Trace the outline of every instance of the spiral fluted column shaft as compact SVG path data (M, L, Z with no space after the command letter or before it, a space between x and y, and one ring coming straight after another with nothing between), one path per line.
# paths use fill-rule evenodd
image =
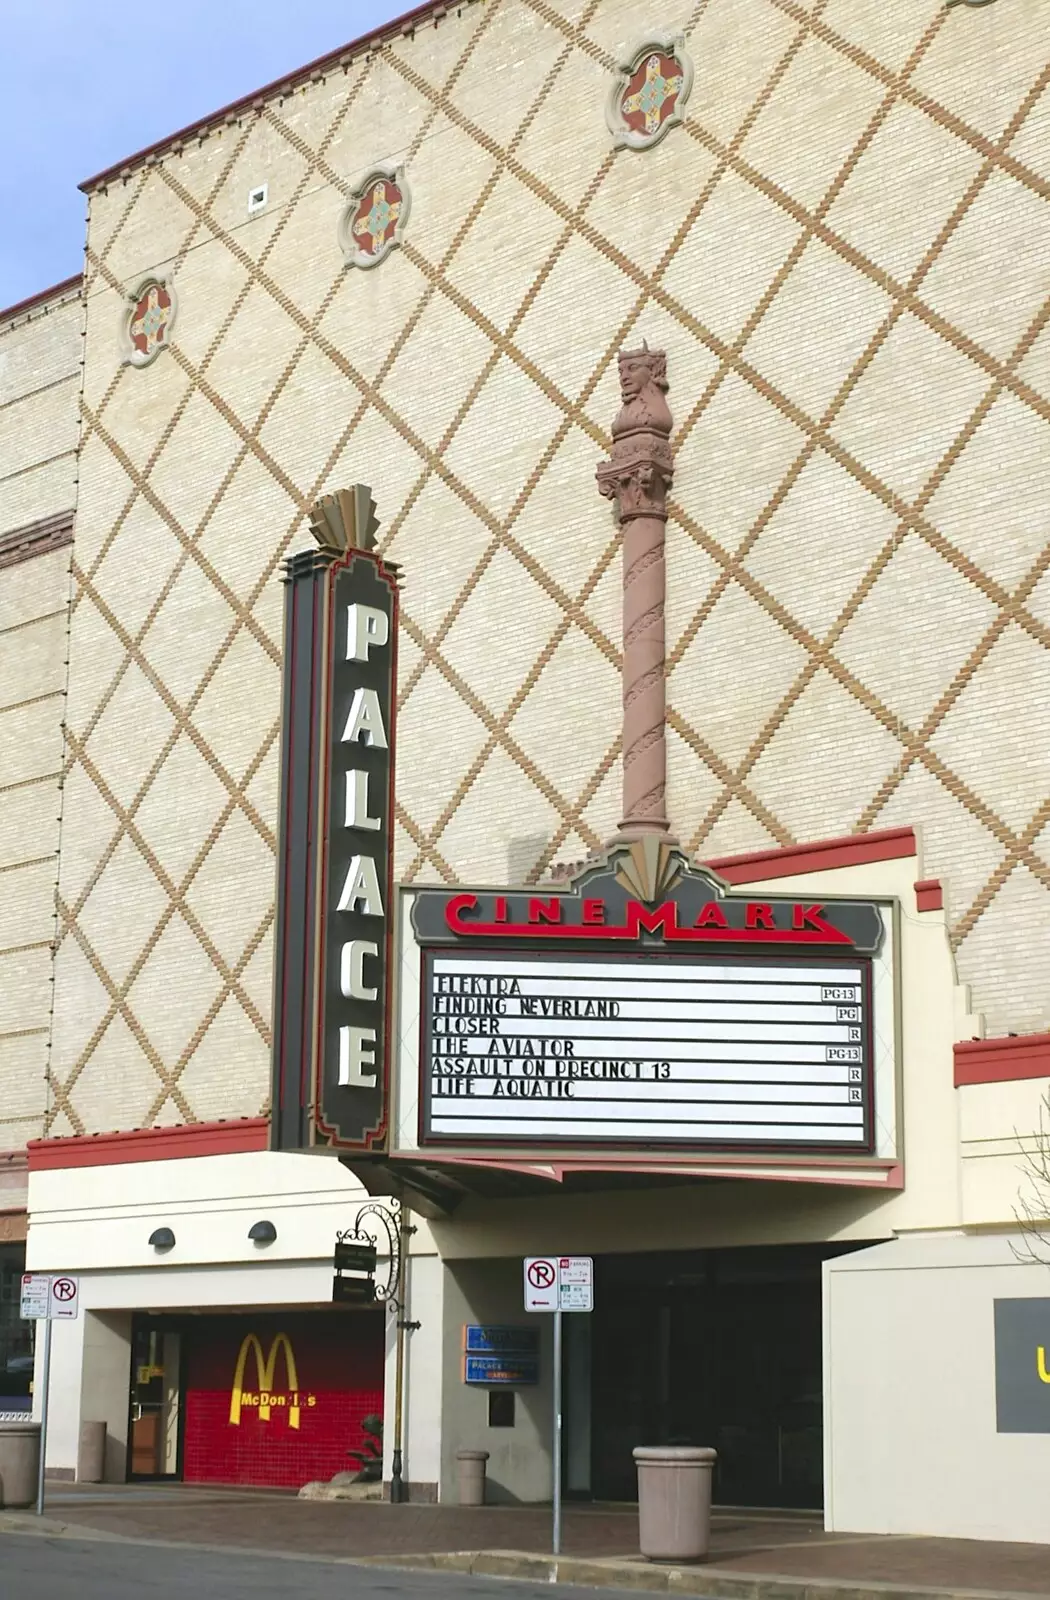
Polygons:
M665 649L665 596L664 521L656 516L636 516L623 523L623 813L620 830L624 837L647 831L666 832Z
M596 473L600 494L616 501L623 532L623 813L619 836L632 839L651 832L667 837L666 792L665 590L664 542L667 492L673 479L673 457L669 441L672 421L666 400L666 359L662 351L622 352L619 361L623 405L613 425L611 458L599 466Z

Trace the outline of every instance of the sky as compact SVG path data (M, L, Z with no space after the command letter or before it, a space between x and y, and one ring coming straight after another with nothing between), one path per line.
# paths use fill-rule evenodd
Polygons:
M186 0L130 7L125 0L2 0L0 125L0 308L10 306L82 270L86 199L77 184L152 143L411 9L416 0Z

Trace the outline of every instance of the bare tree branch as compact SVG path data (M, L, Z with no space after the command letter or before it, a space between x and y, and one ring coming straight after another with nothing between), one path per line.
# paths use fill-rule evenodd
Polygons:
M1050 1090L1041 1098L1038 1130L1026 1138L1014 1131L1022 1158L1023 1181L1014 1213L1020 1228L1022 1241L1020 1245L1011 1242L1011 1250L1018 1260L1026 1264L1050 1265Z

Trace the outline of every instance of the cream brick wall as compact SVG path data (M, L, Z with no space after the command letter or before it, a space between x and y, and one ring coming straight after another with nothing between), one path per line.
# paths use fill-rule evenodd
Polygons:
M0 536L75 506L78 411L77 391L80 375L82 312L78 290L68 290L22 314L6 320L0 308Z
M725 0L649 8L630 0L478 0L207 131L91 194L85 389L69 718L73 742L61 870L62 936L57 968L55 1133L259 1112L267 1093L282 557L305 542L303 510L320 492L363 479L377 494L386 550L405 568L398 790L397 870L405 879L533 876L606 840L618 821L619 581L616 529L593 479L617 407L616 350L644 339L667 350L678 455L668 546L670 809L679 836L699 857L909 823L921 830L924 872L943 878L960 972L993 1032L1046 1027L1050 758L1043 730L1050 683L1046 515L1050 494L1048 94L1050 20L1044 0L949 8L940 2ZM684 27L697 73L686 122L648 153L613 152L603 113L616 54L665 27ZM377 159L404 162L413 202L403 248L369 273L343 268L335 228L352 181ZM171 270L180 301L171 347L143 371L119 365L122 296L155 270ZM270 204L249 221L247 191L265 180Z
M66 674L70 549L55 548L10 565L3 565L5 535L73 510L76 496L75 450L77 441L82 319L78 293L66 291L11 319L0 314L0 1150L17 1149L42 1132L46 1104L45 1077L51 1010L51 955L57 858L63 704Z

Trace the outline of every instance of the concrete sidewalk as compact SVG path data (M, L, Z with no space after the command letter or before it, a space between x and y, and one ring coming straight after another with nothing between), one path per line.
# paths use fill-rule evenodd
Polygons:
M556 1563L550 1555L550 1511L539 1507L486 1507L478 1510L447 1506L308 1502L274 1491L214 1490L193 1485L49 1486L44 1520L25 1513L0 1513L0 1531L46 1533L54 1537L88 1536L298 1556L660 1593L708 1595L724 1600L926 1600L933 1596L1050 1596L1050 1546L825 1533L818 1519L798 1515L716 1512L710 1562L702 1567L667 1568L647 1564L637 1555L637 1515L634 1507L568 1506L564 1518L563 1555Z

